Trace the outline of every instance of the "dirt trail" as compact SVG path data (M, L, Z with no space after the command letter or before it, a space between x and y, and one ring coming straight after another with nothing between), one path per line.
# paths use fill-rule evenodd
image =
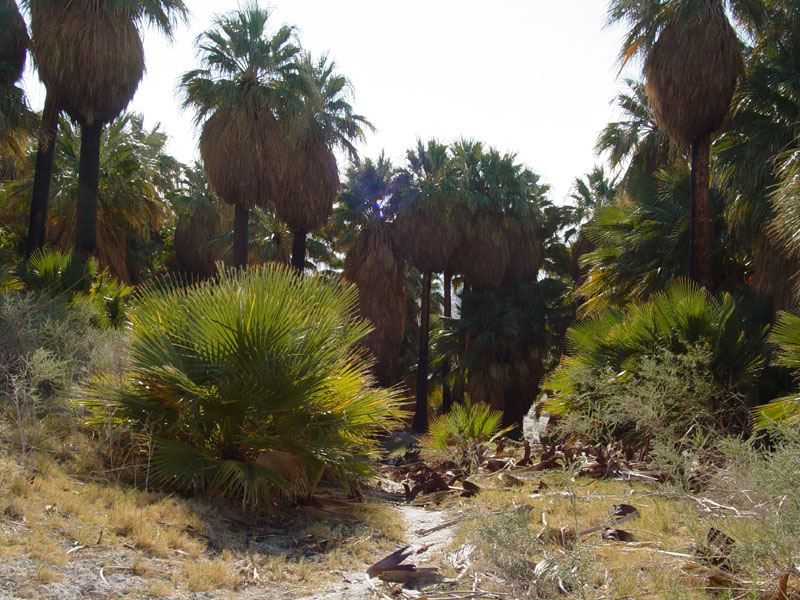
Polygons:
M403 541L406 545L417 546L430 546L427 551L408 560L419 567L440 567L442 563L443 553L450 543L453 533L450 526L421 537L416 531L427 530L443 524L451 517L447 512L439 510L429 510L419 507L407 505L397 505L395 508L405 523L405 535ZM301 598L300 600L370 600L381 597L367 582L364 571L342 570L340 580L327 585L325 590ZM384 585L379 579L372 579L373 585L379 588ZM376 556L375 561L380 560L384 556Z

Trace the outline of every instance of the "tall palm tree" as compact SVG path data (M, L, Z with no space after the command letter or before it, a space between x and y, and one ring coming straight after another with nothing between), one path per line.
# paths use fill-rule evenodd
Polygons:
M780 182L792 182L791 169L786 171L787 161L800 147L800 37L797 33L800 23L800 9L794 2L770 2L770 20L755 33L746 57L746 72L735 98L734 106L726 132L714 145L721 171L733 193L726 212L730 227L742 246L752 250L752 288L761 297L770 298L773 309L791 310L795 300L793 292L796 275L800 269L800 255L780 242L794 238L797 229L790 223L779 224L774 219L787 211L796 200Z
M98 2L94 0L27 0L30 9L34 56L42 82L54 97L52 106L61 106L81 127L81 145L75 238L75 251L84 258L95 253L97 245L98 186L101 137L104 125L120 114L131 100L144 73L144 50L137 27L147 23L170 35L177 17L185 17L187 11L183 0L121 0L114 2Z
M645 83L634 79L626 79L625 84L628 89L617 96L615 102L624 117L619 121L608 123L599 136L594 149L597 154L607 153L610 168L616 169L623 165L643 171L649 176L666 163L676 152L666 132L658 128L654 114L649 105Z
M393 229L393 240L400 251L423 275L420 309L420 328L416 391L416 400L413 429L420 432L427 430L430 315L430 301L432 274L444 271L449 268L452 256L459 242L461 227L453 211L456 183L452 176L448 147L435 140L429 140L426 144L418 139L416 147L406 153L407 167L405 175L399 177L407 184L398 191L398 212Z
M288 225L293 234L292 266L301 273L305 266L305 241L308 233L323 226L330 216L340 185L338 167L332 150L337 147L346 151L352 160L357 160L357 152L353 143L364 138L364 128L373 128L363 116L354 113L350 101L353 91L348 80L335 72L335 63L325 55L315 61L307 52L300 57L293 82L299 103L289 110L283 121L289 144L289 154L274 203L277 215Z
M738 80L744 69L739 40L725 13L722 0L684 0L668 2L661 0L613 0L609 13L610 22L627 21L630 28L622 55L624 61L637 53L643 53L647 95L656 120L678 145L692 148L692 179L690 271L693 278L707 288L712 288L711 251L711 218L709 193L710 171L710 150L713 135L720 129L727 115Z
M0 85L10 85L16 82L21 76L24 68L29 41L26 25L14 0L0 0Z
M344 233L339 242L339 249L346 250L344 265L344 277L358 286L360 314L373 324L373 330L361 343L375 356L376 362L374 369L377 380L383 387L397 383L399 372L399 362L405 330L406 312L406 288L403 262L394 245L390 234L393 207L392 202L396 171L391 162L381 154L375 162L369 159L360 164L354 164L348 169L345 186L334 213L335 228Z
M246 267L248 248L248 225L251 208L272 202L276 196L279 174L288 155L288 144L276 117L276 111L292 100L285 84L291 71L295 68L292 61L300 49L292 42L294 27L283 25L273 36L267 33L270 11L255 5L218 17L213 28L199 37L198 44L202 67L183 74L181 81L184 97L183 105L196 111L196 124L202 124L200 151L211 186L222 199L235 206L233 254L234 265Z
M29 43L27 29L14 0L0 0L0 180L13 179L16 163L25 153L25 147L29 134L33 127L34 118L28 109L24 93L21 88L14 85L22 75Z
M173 179L179 171L177 163L163 151L168 137L157 128L150 130L144 129L141 115L123 114L108 125L103 133L100 146L98 190L98 218L97 257L101 265L123 281L138 283L156 268L149 263L155 259L154 247L158 245L159 232L170 215L165 198L172 191ZM63 118L60 127L61 134L56 142L51 206L47 242L66 250L72 245L79 216L75 201L79 192L80 132L77 126ZM23 230L31 190L35 183L34 163L36 156L34 151L28 159L28 167L20 179L5 186L4 195L9 212L2 220L15 224L17 230Z
M196 163L183 169L180 181L168 198L172 210L177 216L173 238L175 261L180 272L202 279L208 279L215 275L217 261L222 260L224 249L219 240L225 228L229 229L232 218L225 203L218 199L215 193L208 183L202 164Z

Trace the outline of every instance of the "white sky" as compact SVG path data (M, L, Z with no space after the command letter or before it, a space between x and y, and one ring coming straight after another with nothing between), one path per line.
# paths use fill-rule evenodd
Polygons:
M329 50L341 73L350 79L355 89L354 108L378 128L360 148L362 157L377 155L383 149L400 164L405 150L413 145L417 137L448 142L461 137L476 138L503 151L511 151L553 187L551 198L558 203L568 194L574 178L588 172L599 160L592 151L599 131L618 115L611 102L622 86L615 60L620 47L621 31L604 28L607 3L603 0L406 0L400 3L383 0L271 0L273 28L285 23L297 25L302 45L316 55ZM147 72L129 109L143 113L148 128L159 122L170 137L169 152L186 163L196 156L197 135L189 113L181 113L176 87L180 74L197 66L193 40L211 25L213 15L238 8L237 0L187 0L191 13L189 24L179 26L172 45L150 30L145 33ZM43 104L43 90L30 70L24 80L32 105L39 110Z

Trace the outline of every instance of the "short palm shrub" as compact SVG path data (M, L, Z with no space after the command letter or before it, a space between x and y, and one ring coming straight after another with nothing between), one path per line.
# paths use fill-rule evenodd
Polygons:
M487 442L502 433L502 412L494 410L487 404L478 402L473 403L468 400L463 404L455 404L449 413L437 416L429 425L425 445L434 449L443 450L453 447L460 449L466 449L474 443Z
M557 415L567 415L582 433L600 438L623 436L638 438L660 434L672 439L699 425L714 428L744 428L747 424L746 392L756 379L762 364L759 345L746 336L733 299L727 294L716 298L689 280L676 280L664 291L652 295L650 301L631 305L623 311L610 310L572 326L568 332L569 354L543 385L552 394L542 404L541 409Z
M784 312L780 313L778 321L774 327L769 340L777 345L777 352L774 360L775 364L792 369L796 375L800 373L800 316ZM786 425L795 425L800 424L800 392L796 392L758 407L754 410L755 426L760 429L772 424L779 423Z
M44 249L35 251L23 267L22 278L26 289L37 292L42 292L52 297L67 297L75 304L86 303L98 312L97 325L119 327L125 323L128 305L134 288L121 283L106 270L101 270L97 259L93 257L85 264L71 255L56 249Z
M208 492L240 500L246 508L269 511L280 504L310 495L323 475L346 485L357 485L357 477L371 470L366 458L376 447L378 436L396 425L402 416L398 391L377 388L370 374L370 360L354 345L370 331L367 323L356 318L356 289L333 279L299 277L286 268L275 266L242 270L221 270L217 280L185 285L178 279L144 287L131 316L131 367L125 378L100 378L77 402L90 410L92 423L110 420L121 429L133 428L152 439L151 472L161 483L187 491Z

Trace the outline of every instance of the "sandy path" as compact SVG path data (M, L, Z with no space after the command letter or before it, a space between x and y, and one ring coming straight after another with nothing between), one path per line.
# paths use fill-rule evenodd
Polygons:
M452 537L452 529L448 527L424 536L417 535L417 531L433 528L446 522L449 517L446 512L437 510L427 510L420 507L399 504L395 508L405 523L406 532L403 540L406 545L417 546L429 545L428 551L407 560L419 567L441 567L443 554ZM298 600L369 600L382 597L367 583L364 570L356 571L342 570L341 579L327 585L325 590L303 597ZM371 583L380 589L386 584L374 578ZM380 560L384 556L376 556L375 561Z

